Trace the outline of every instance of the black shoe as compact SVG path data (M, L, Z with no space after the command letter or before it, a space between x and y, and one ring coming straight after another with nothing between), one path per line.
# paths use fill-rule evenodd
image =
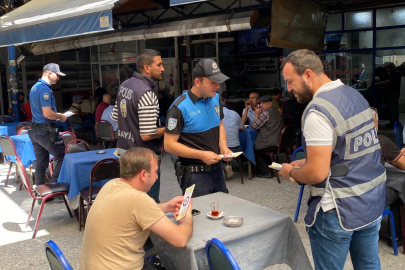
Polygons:
M54 198L53 203L64 203L64 201L62 197L60 196L58 197L54 197L53 200Z
M256 177L261 178L270 178L274 177L274 174L271 172L269 172L264 174L258 173L257 172Z

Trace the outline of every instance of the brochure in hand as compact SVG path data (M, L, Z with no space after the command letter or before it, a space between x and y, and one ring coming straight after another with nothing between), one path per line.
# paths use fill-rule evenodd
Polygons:
M186 216L184 215L186 215L189 203L192 197L192 194L195 187L195 184L194 184L185 190L184 199L181 205L181 209L180 207L178 218L177 216L176 221L180 220Z

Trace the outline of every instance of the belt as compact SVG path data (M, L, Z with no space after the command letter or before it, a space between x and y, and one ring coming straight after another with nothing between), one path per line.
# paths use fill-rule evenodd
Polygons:
M48 127L55 128L58 126L54 123L45 123L39 124L41 123L36 123L32 122L31 124L31 128L35 129L36 128L46 128Z
M214 171L220 168L220 162L218 162L218 163L210 165L205 164L191 165L187 166L183 166L184 170L184 173L194 173L205 172L209 172Z

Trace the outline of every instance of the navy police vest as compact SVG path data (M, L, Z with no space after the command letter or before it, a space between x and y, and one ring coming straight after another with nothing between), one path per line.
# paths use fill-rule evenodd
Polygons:
M310 185L310 197L308 201L308 210L305 220L306 225L310 227L314 224L321 200L325 192L325 188L330 186L332 195L341 227L348 231L359 229L377 220L382 214L385 204L385 184L386 176L384 167L380 162L381 150L369 105L359 92L345 85L326 91L321 92L309 103L304 112L302 122L303 124L310 110L315 110L326 116L332 124L337 136L336 145L332 152L331 167L345 164L349 168L348 173L343 176L333 176L330 172L327 179L317 185ZM303 147L306 152L305 138L303 136Z

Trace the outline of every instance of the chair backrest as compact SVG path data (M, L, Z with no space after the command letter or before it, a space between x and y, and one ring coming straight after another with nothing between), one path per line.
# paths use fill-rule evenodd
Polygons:
M90 175L90 185L89 183L90 198L92 198L92 183L100 181L110 179L119 178L120 176L120 164L118 160L113 158L104 158L106 159L99 160L92 168Z
M62 138L64 142L65 148L69 142L76 140L76 136L72 132L66 131L64 133L63 131L60 135Z
M20 129L19 130L17 133L17 135L28 134L28 133L31 128L30 126L25 126Z
M210 270L241 270L237 263L234 257L221 241L215 238L211 239L213 240L208 240L206 244L206 254Z
M69 117L69 124L70 126L74 126L76 124L80 124L82 129L83 125L82 124L82 120L80 116L78 115L73 115Z
M101 122L96 123L95 128L97 138L101 138L102 137L114 139L114 132L111 123L105 120L101 120Z
M3 155L6 156L11 156L16 157L17 155L15 146L13 142L9 136L4 134L0 136L0 143L2 150Z
M31 185L26 169L22 163L19 157L17 155L16 159L16 163L15 161L17 173L20 177L23 184L26 190L28 191L32 198L34 198L36 197L33 192L31 186Z
M280 135L279 143L278 147L278 151L281 152L285 151L288 148L292 149L295 143L296 134L293 125L288 125L286 126L285 126Z
M89 151L90 151L90 147L85 141L78 139L72 141L67 144L65 150L65 154L82 152Z
M284 126L290 125L294 125L292 117L288 115L284 114L283 116L282 114L282 118L283 120Z
M398 148L401 149L401 147L403 140L403 127L401 123L399 122L395 122L394 126L395 136Z
M18 124L16 128L16 134L17 132L17 135L21 128L22 128L26 126L29 126L30 128L31 124L30 122L22 122Z
M294 151L292 155L292 161L303 159L307 158L306 157L305 153L302 146L298 147L294 150Z
M45 253L47 257L50 266L52 270L73 270L72 266L70 264L62 252L56 244L51 240L50 240L44 244L45 249Z

